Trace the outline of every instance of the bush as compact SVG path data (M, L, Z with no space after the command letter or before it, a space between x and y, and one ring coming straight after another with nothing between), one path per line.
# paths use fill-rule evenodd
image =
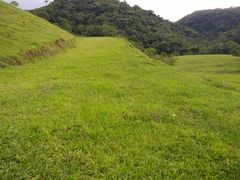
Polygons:
M174 66L176 61L176 60L177 59L172 56L167 56L163 57L163 55L161 60L165 63L169 65Z

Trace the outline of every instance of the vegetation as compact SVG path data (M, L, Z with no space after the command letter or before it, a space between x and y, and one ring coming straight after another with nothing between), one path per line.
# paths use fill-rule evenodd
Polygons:
M12 6L10 6L1 1L0 2L0 46L1 50L0 57L0 67L5 67L9 65L16 64L21 64L33 58L30 57L43 56L47 54L52 54L57 51L70 44L69 40L74 37L70 34L40 18L36 17L29 13L23 11Z
M177 24L192 29L210 41L210 44L206 50L206 53L220 54L227 54L240 55L240 20L239 22L240 16L240 6L235 8L219 9L199 11L187 16L180 20Z
M19 6L19 3L16 1L11 1L10 4L14 6Z
M78 38L76 47L49 59L26 65L0 71L0 123L0 139L1 143L0 154L0 173L2 178L71 178L125 178L148 178L152 177L167 178L202 178L207 179L216 178L225 179L223 178L239 179L240 150L239 127L239 114L240 94L237 89L213 85L201 77L178 71L158 61L152 60L122 39L112 38ZM221 82L228 82L228 77Z
M240 17L240 8L218 9L212 10L198 11L185 17L178 22L174 24L157 16L151 11L144 10L137 6L131 7L125 2L121 2L118 0L72 0L67 3L63 0L56 0L48 6L39 9L33 10L32 13L38 16L42 17L68 31L78 35L89 36L123 36L134 42L136 46L144 51L151 49L155 52L154 56L193 54L225 54L240 55L240 45L239 41L240 37L239 33L240 29L239 19Z
M183 18L176 23L190 28L198 32L205 37L206 37L211 40L213 40L217 38L223 33L233 29L239 27L240 7L239 7L234 8L218 9L197 11Z
M170 22L162 19L156 15L151 11L142 10L139 6L130 7L125 1L121 2L118 0L74 0L66 2L65 0L56 0L47 6L39 9L33 10L32 13L41 17L42 17L66 30L78 35L91 36L122 36L126 37L137 44L141 49L154 48L157 54L187 54L198 53L199 49L201 45L201 41L197 33L189 29L177 26Z
M202 56L187 56L177 57L175 62L175 66L184 71L194 73L194 75L198 76L203 78L211 84L220 88L226 89L238 92L240 92L240 85L239 81L240 71L240 58L238 57L231 56L227 55L206 55Z

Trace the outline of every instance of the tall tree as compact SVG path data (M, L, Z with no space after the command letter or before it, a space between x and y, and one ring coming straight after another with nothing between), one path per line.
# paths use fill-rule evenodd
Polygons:
M11 1L10 4L14 6L19 6L19 3L16 1Z

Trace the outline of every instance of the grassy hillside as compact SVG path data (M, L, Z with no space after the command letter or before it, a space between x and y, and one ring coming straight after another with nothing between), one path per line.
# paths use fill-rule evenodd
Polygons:
M35 16L27 12L22 11L15 7L8 5L0 0L0 47L1 51L0 56L0 66L5 66L10 64L19 63L27 59L26 55L31 56L38 56L35 54L39 54L42 52L36 51L44 47L45 51L51 52L52 48L53 49L57 47L52 46L57 43L61 45L61 42L63 46L63 42L72 38L72 35L51 24L46 21ZM17 58L21 57L21 59Z
M176 62L176 66L182 70L193 73L198 76L201 76L211 84L220 88L236 91L240 92L240 80L239 82L240 74L240 58L238 57L231 56L225 55L206 55L202 56L186 56L178 57Z
M239 118L240 108L240 92L212 85L199 75L184 72L149 58L131 45L125 39L109 38L78 38L76 47L48 59L31 64L0 70L0 79L0 178L60 178L125 178L168 178L236 179L240 178L240 122ZM224 82L230 80L226 77Z

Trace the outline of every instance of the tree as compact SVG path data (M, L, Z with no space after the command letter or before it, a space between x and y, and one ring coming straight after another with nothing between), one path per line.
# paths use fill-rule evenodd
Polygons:
M57 18L57 24L62 28L70 32L72 31L72 27L69 23L67 19L63 18Z
M17 7L19 6L19 3L16 1L11 1L10 4Z

